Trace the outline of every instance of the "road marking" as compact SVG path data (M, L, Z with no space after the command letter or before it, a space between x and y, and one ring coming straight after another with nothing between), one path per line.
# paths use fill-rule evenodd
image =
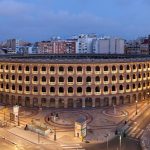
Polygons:
M86 149L82 149L84 148L79 144L61 144L60 146L64 149L75 149L76 150L77 149L84 150Z

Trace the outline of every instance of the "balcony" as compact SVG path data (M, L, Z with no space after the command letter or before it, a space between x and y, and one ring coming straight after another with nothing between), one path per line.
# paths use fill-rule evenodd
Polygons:
M9 92L9 89L5 89L5 92Z
M17 81L15 80L11 80L11 83L15 83Z
M131 82L131 79L126 79L127 84L128 83Z
M112 70L111 72L112 74L116 74L117 72L117 70Z
M19 94L22 94L24 92L22 91L17 90L18 95Z
M78 82L75 84L80 85L84 84L82 83L84 82Z
M91 82L86 82L86 85L91 85L93 83Z
M77 93L77 96L82 96L84 94L82 93Z
M117 79L116 81L111 81L112 84L116 84L117 83Z
M109 74L109 71L103 71L104 74Z
M132 79L132 82L136 82L138 80L136 79Z
M92 71L86 71L86 74L92 74Z
M11 73L15 73L15 70L11 70Z
M25 74L30 74L30 71L24 71Z
M124 83L124 80L119 80L119 83Z
M78 71L75 73L79 74L83 74L83 71Z
M5 82L9 82L9 79L5 79Z
M74 71L67 71L67 74L71 75L74 74Z
M32 71L32 74L38 74L38 71Z
M67 93L67 96L73 96L75 94L73 93Z
M126 73L131 73L131 68L130 70L126 70Z
M73 82L67 82L68 85L73 85L75 83Z
M58 93L59 96L64 96L66 94L62 93Z
M55 95L55 92L50 92L50 95L53 96Z
M11 93L16 93L16 90L11 90Z
M141 91L142 89L142 87L138 88L138 91Z
M58 74L60 75L64 75L65 71L59 71Z
M124 90L119 90L119 93L124 93Z
M8 71L10 70L5 70L6 73L10 72Z
M95 85L99 85L101 82L102 81L99 81L95 82Z
M0 69L0 72L3 72L3 69Z
M95 92L95 95L100 95L102 93L100 92Z
M126 92L130 92L132 90L130 89L126 89Z
M119 73L124 73L125 70L119 70Z
M42 85L46 85L48 83L46 82L42 82L41 80L40 84Z
M132 72L137 72L137 69L133 69Z
M145 77L143 77L144 82L146 80L148 79Z
M48 93L46 92L41 92L41 95L46 95Z
M109 84L109 81L103 81L103 84Z
M58 82L58 85L64 85L64 82Z
M108 95L109 94L108 90L107 92L103 92L103 95Z
M49 71L49 73L50 75L55 74L56 74L56 71Z
M22 83L22 80L17 80L17 83Z
M22 73L22 70L18 70L17 73Z
M38 81L32 81L32 84L38 84Z
M95 71L95 74L101 74L101 71Z
M2 88L0 88L1 93L3 91L5 90Z
M24 94L30 94L30 91L25 91Z
M0 81L3 81L3 79L0 79Z
M50 85L55 85L57 83L55 82L49 82Z
M142 81L142 78L138 78L138 81Z
M111 94L116 94L118 92L116 91L111 91Z
M33 90L32 94L34 95L38 95L38 92L34 92Z
M24 81L25 84L30 84L30 81Z
M133 92L137 91L136 87L135 89L132 89Z
M47 71L40 71L40 74L45 74L43 75L47 74Z

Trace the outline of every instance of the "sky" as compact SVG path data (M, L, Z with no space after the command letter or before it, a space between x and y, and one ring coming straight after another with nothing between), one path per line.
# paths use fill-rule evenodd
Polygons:
M105 35L110 36L120 37L126 39L134 39L140 36L147 36L150 32L150 0L0 0L0 40L5 40L9 38L14 38L27 40L32 41L46 40L53 36L59 36L63 38L69 38L73 36L81 33L86 34L91 34L93 33L101 36Z

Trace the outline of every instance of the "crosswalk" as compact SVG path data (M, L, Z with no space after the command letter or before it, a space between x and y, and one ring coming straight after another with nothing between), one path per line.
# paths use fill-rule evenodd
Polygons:
M63 150L68 150L66 149L70 150L68 149L73 150L86 150L79 144L61 144L61 146Z
M137 127L128 126L130 127L126 128L125 132L127 135L127 136L132 138L139 139L142 135L144 131L144 130Z

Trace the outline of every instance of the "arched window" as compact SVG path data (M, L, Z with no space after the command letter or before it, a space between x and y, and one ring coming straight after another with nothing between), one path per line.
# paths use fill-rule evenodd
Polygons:
M100 92L100 87L97 86L95 89L95 92Z
M89 66L87 66L86 69L86 71L90 72L91 71L91 67Z
M55 87L50 87L50 91L51 93L55 93Z
M9 75L7 73L6 78L7 79L9 79Z
M73 93L73 88L71 87L68 88L68 93Z
M123 80L123 76L121 75L120 74L119 80Z
M140 75L139 73L138 78L141 78L141 74Z
M1 79L3 79L3 74L1 74Z
M112 89L112 91L116 91L116 88L113 84Z
M95 82L100 82L100 77L98 76L95 77Z
M8 65L6 65L6 70L8 70Z
M34 88L34 92L38 92L38 89L35 85Z
M36 81L34 82L38 81L38 77L36 76L34 76L33 81Z
M87 87L86 90L86 92L91 92L91 87Z
M128 64L126 67L126 70L130 70L130 66Z
M59 68L59 72L64 72L64 67L60 66Z
M106 76L104 76L104 81L108 81L108 77Z
M120 70L123 70L123 66L121 64L120 66Z
M28 76L26 76L26 81L29 81L30 79L30 77Z
M134 63L133 68L134 71L136 69L136 65Z
M12 80L15 80L15 75L12 75Z
M86 79L87 84L88 83L91 82L91 77L89 75Z
M69 76L71 77L68 77L68 82L73 82L73 77Z
M82 93L82 88L80 87L77 88L77 93Z
M22 66L19 66L18 69L20 72L22 70Z
M68 72L73 72L73 67L71 66L68 67Z
M6 89L9 89L9 84L6 84Z
M26 71L30 71L29 66L26 66Z
M64 93L64 88L63 87L59 87L59 93Z
M95 71L99 72L100 71L100 67L98 66L96 66L95 69Z
M19 85L19 91L22 91L22 87L23 86Z
M136 87L134 83L132 87L133 87L134 90Z
M129 74L128 76L127 74L126 79L129 80L130 78Z
M104 71L108 71L108 66L104 66Z
M22 81L22 76L19 76L18 79L20 81Z
M82 82L82 77L77 77L77 82Z
M15 66L13 64L12 69L13 70L15 70Z
M44 66L42 66L42 71L46 71L46 67Z
M134 73L133 75L133 79L136 79L136 75Z
M104 88L104 92L108 92L108 87L106 85Z
M77 72L82 72L82 67L80 66L77 67Z
M116 66L112 66L112 71L116 71Z
M54 72L55 71L55 67L53 66L51 66L50 69L51 72Z
M12 85L12 90L15 90L15 85Z
M112 81L116 81L116 76L114 74L112 77Z
M37 66L34 66L33 69L33 71L38 71L38 70Z
M26 86L26 91L30 91L30 90L29 86Z
M46 82L46 77L44 76L42 76L42 82Z
M119 90L123 90L123 85L120 85L119 88Z
M141 88L141 84L139 82L138 87L139 88Z
M141 69L141 64L139 64L138 67L138 69Z
M55 82L55 77L51 76L53 77L50 77L50 82Z
M64 77L59 77L59 82L64 82Z
M127 84L126 87L127 91L129 88L129 84Z
M46 92L46 87L42 87L42 92Z

